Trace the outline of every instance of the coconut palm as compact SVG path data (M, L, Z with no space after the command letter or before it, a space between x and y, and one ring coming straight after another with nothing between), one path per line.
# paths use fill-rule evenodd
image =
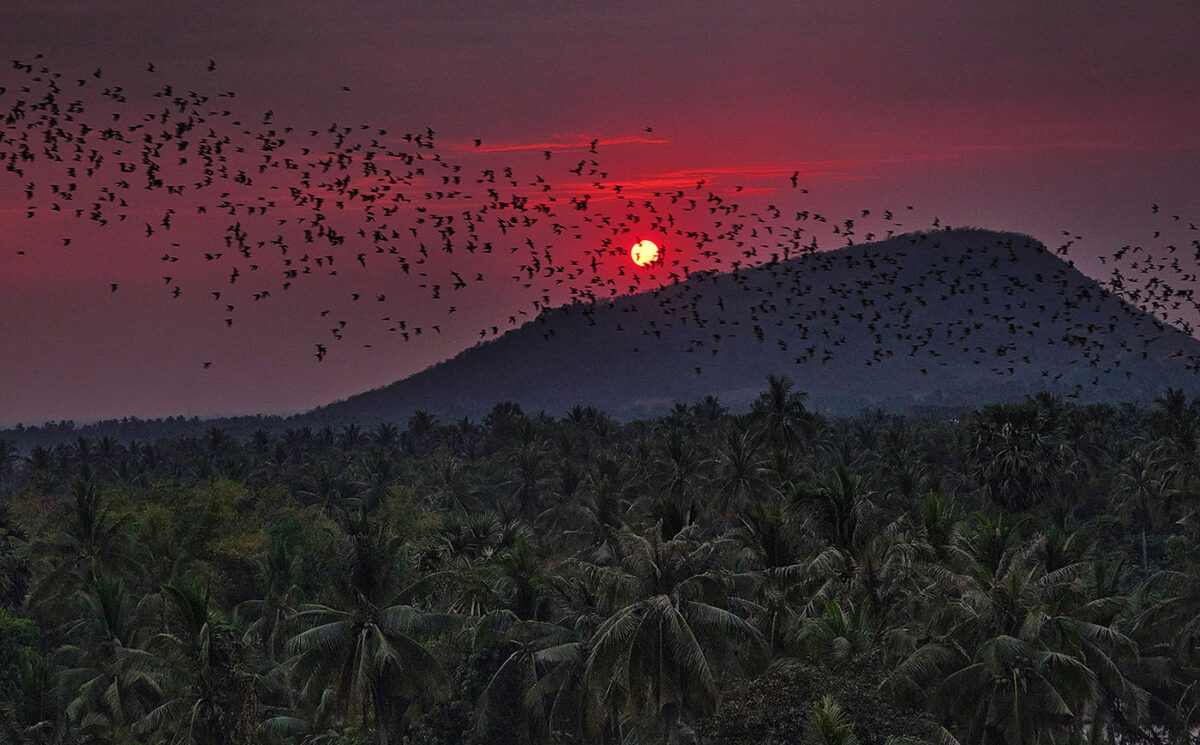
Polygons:
M392 488L399 480L399 465L393 449L378 446L370 446L360 460L360 467L364 477L357 483L361 490L360 497L368 510L376 509L388 499Z
M727 430L711 461L712 475L710 487L714 492L714 502L719 514L723 514L727 521L732 521L738 512L744 509L758 496L767 490L767 464L761 455L761 440L757 431L751 427L749 418L742 418L736 425Z
M341 553L342 570L349 583L345 593L351 601L341 608L316 603L294 615L293 622L299 630L286 645L304 696L314 698L327 688L332 690L341 710L349 715L360 714L364 728L373 717L380 745L397 742L413 713L410 709L439 692L445 681L439 662L420 639L431 630L429 619L417 608L401 601L409 587L407 558L402 539L383 524L371 524L361 515L351 522Z
M698 532L690 528L665 541L656 529L648 537L626 532L622 563L619 568L596 568L591 574L609 591L614 608L592 637L584 673L594 694L594 708L600 710L614 701L639 730L659 733L663 743L678 743L680 722L687 716L711 712L718 702L717 675L725 663L733 664L730 654L738 642L759 642L759 632L742 616L752 610L751 604L733 595L728 579L718 569L717 544L698 540Z
M1192 457L1197 451L1197 444L1200 439L1200 402L1193 400L1189 405L1184 390L1175 388L1168 388L1154 402L1158 408L1149 415L1149 422L1152 428L1158 435L1167 439L1178 453L1186 457Z
M837 701L831 696L825 695L819 701L815 702L804 727L805 741L814 745L857 745L858 741L848 715Z
M259 571L266 585L263 597L244 601L234 609L240 618L250 620L245 634L257 636L257 642L269 662L273 664L281 653L286 624L304 605L304 593L300 586L300 556L293 541L286 534L272 536L268 555L260 562Z
M1148 532L1156 522L1161 522L1171 515L1173 503L1179 495L1175 483L1179 467L1164 449L1153 444L1147 444L1137 449L1122 461L1116 480L1116 497L1113 501L1117 513L1127 518L1140 535L1140 550L1143 569L1148 571L1150 562Z
M844 462L837 462L830 473L813 489L806 494L801 493L800 499L806 501L811 511L823 527L822 533L832 546L843 551L850 549L859 533L860 527L876 510L872 499L873 493L867 486L862 476L852 472Z
M409 417L405 431L401 435L401 441L408 452L413 455L423 455L430 449L437 425L436 417L422 410L415 412Z
M623 495L620 483L606 476L595 475L585 479L575 499L559 503L544 513L553 529L549 536L557 536L557 540L551 538L547 542L566 548L566 553L574 554L593 563L606 564L613 562L620 551L620 536L625 518L630 510L630 503Z
M767 651L774 653L781 648L785 630L809 596L810 563L803 557L803 528L780 499L764 499L751 507L741 518L742 525L730 532L731 542L737 546L739 562L745 570L740 579L761 610L759 617L760 628L764 628Z
M245 650L235 630L217 609L209 590L196 579L185 578L164 586L157 597L167 627L146 641L145 650L131 655L133 669L150 672L162 687L162 701L139 721L139 732L173 744L231 745L245 741L257 726L253 718L256 680L244 664Z
M653 468L656 486L652 496L644 500L647 514L653 520L662 520L664 537L671 537L697 517L696 495L704 463L695 446L680 428L671 428L663 438Z
M0 742L45 745L62 741L66 724L59 698L61 674L59 669L48 657L29 647L19 647L10 667L11 673L4 690L0 692Z
M30 602L53 601L88 585L98 576L115 576L134 565L127 550L126 517L114 517L106 505L96 484L90 481L78 480L74 484L72 509L65 517L63 529L53 540L50 550L54 557L54 567L35 587Z
M29 586L31 571L29 561L17 550L18 544L24 542L26 538L24 530L18 525L7 504L0 504L0 609L17 607L23 602Z
M1154 578L1154 586L1161 594L1144 620L1169 630L1177 653L1184 660L1190 662L1200 658L1200 573L1195 562L1186 568L1160 571Z
M531 523L542 506L545 465L545 454L539 443L527 442L514 452L510 458L513 474L507 485L511 489L509 496L516 508L516 513Z
M877 639L878 631L873 622L868 605L863 602L845 607L837 601L829 600L820 615L806 618L800 626L792 644L801 650L804 658L836 669L849 663L857 655L871 647Z
M489 649L500 650L499 663L484 687L477 702L475 728L479 737L494 739L500 727L506 727L506 734L515 742L542 743L550 742L552 726L556 718L556 704L567 699L561 694L579 691L564 691L561 684L565 668L577 668L583 645L576 630L558 624L520 619L508 611L498 611L480 619L473 635L473 651L478 655ZM564 712L558 712L558 718L562 720Z
M15 446L12 442L0 437L0 496L6 493L16 473L16 465L19 461L18 454Z
M78 599L82 612L79 620L63 631L65 636L73 640L56 650L56 656L62 664L61 685L70 697L65 713L70 721L78 725L90 717L90 726L97 727L99 718L114 728L129 728L159 702L161 691L159 682L137 662L149 631L122 581L108 577L100 577L88 588L79 593Z
M793 382L785 377L770 375L768 379L768 388L752 403L752 413L758 419L772 446L789 452L801 447L805 437L811 436L814 431L812 419L805 407L807 394L793 390Z
M933 637L896 667L887 684L907 695L921 697L948 722L961 743L1054 743L1070 732L1080 733L1083 722L1094 716L1100 701L1099 682L1103 677L1125 688L1126 700L1138 701L1142 694L1121 673L1119 662L1137 660L1137 646L1107 612L1120 598L1088 596L1080 579L1086 566L1076 563L1049 572L1032 559L1029 548L1009 545L992 564L990 552L977 549L995 544L984 539L970 552L976 555L961 574L942 574L959 589L958 598L934 624Z
M334 745L345 742L345 736L340 726L340 715L337 705L336 697L331 689L325 689L320 694L314 706L287 714L280 714L267 718L257 729L272 742L290 745Z

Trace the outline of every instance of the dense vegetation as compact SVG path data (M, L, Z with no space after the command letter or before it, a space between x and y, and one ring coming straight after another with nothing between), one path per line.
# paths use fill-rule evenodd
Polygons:
M440 423L419 412L401 427L298 429L237 439L214 427L203 436L128 443L84 439L22 454L0 441L0 741L19 743L578 743L719 742L908 743L1193 742L1200 720L1200 529L1197 525L1200 404L1170 389L1152 407L1067 405L1052 396L987 407L955 421L921 421L877 413L836 420L813 414L786 380L773 379L748 414L732 415L713 398L656 419L619 424L595 409L577 408L561 421L500 404L481 422Z

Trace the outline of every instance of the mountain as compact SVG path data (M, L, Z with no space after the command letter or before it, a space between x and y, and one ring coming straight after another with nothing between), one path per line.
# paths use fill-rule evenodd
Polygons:
M622 418L659 413L678 401L691 402L711 394L728 406L744 406L765 387L767 375L788 376L818 410L840 414L860 409L971 406L1047 391L1082 401L1148 401L1170 386L1200 392L1200 341L1124 302L1028 236L972 228L906 235L720 274L694 275L678 285L593 305L573 304L546 311L535 320L403 380L315 410L308 416L322 422L401 420L420 409L447 421L464 416L480 417L500 402L515 402L526 410L562 414L575 405L591 405Z

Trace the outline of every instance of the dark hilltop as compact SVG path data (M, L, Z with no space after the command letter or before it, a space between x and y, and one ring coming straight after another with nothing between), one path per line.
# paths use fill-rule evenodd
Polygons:
M718 274L695 275L678 285L591 305L572 304L549 310L527 324L403 380L318 409L303 417L324 423L402 421L418 409L442 418L479 417L500 402L513 401L527 410L561 414L576 404L594 406L622 418L659 414L674 404L713 395L736 409L749 403L772 374L789 377L808 395L811 408L830 413L853 413L865 408L910 410L968 407L1047 391L1076 401L1149 401L1168 386L1197 392L1200 341L1123 300L1027 235L974 229L958 229L905 235Z

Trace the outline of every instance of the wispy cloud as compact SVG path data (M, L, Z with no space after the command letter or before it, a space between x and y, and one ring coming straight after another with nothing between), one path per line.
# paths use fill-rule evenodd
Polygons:
M690 191L705 187L727 191L736 187L745 194L763 194L787 187L794 173L800 181L822 179L845 180L870 178L861 173L861 167L868 164L899 162L907 159L847 159L760 164L729 164L640 175L624 179L606 179L601 182L601 193L597 194L597 181L556 182L556 189L569 193L588 192L596 196L644 196L654 192Z

